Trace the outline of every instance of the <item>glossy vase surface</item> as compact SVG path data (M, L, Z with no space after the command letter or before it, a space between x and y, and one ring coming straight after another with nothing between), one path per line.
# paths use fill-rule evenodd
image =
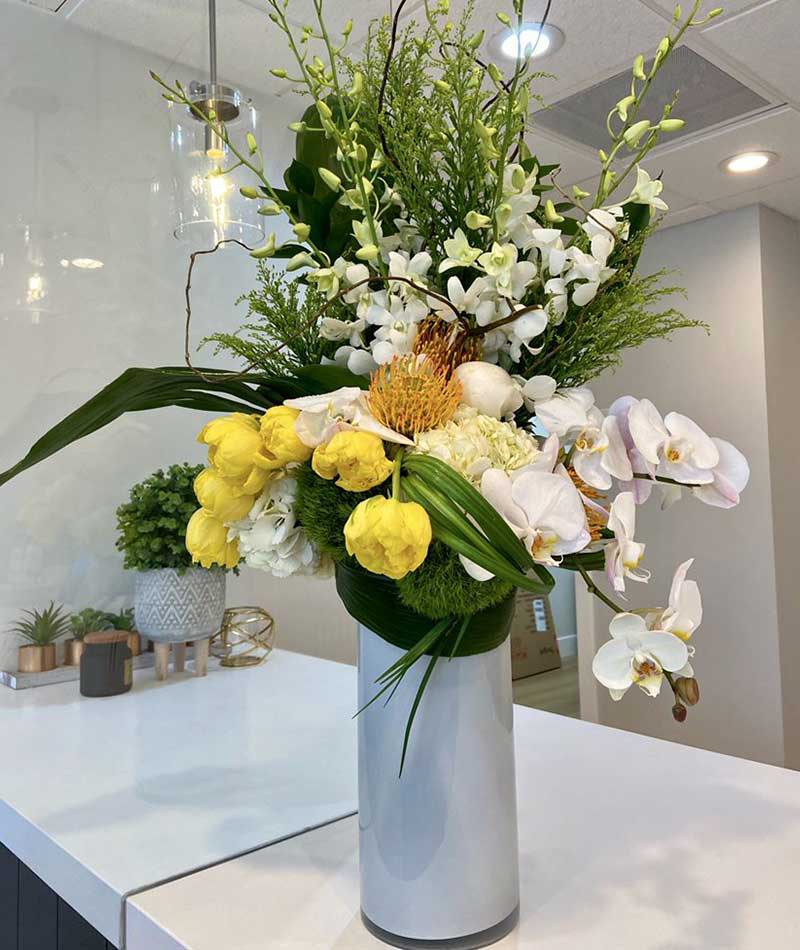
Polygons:
M507 641L487 653L439 660L427 685L415 718L402 776L398 776L403 740L409 714L427 663L425 657L411 668L388 703L379 700L359 714L359 811L361 903L363 922L372 933L390 945L418 950L463 950L489 945L507 934L516 924L519 904L518 850L510 645ZM375 680L404 653L363 626L359 626L359 709L376 693Z

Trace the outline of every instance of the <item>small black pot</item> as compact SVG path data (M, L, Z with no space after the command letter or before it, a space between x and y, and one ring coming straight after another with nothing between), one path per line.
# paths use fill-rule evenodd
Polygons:
M132 686L133 655L127 641L129 635L123 631L101 631L87 635L84 640L84 648L80 663L80 694L89 697L101 697L117 695L128 692Z

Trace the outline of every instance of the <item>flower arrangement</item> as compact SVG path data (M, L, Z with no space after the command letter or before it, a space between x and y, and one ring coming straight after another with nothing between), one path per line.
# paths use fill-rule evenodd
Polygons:
M649 400L625 395L604 412L585 383L619 361L622 350L700 324L659 303L674 291L661 274L636 273L642 248L666 209L660 182L641 165L659 140L684 126L671 101L655 118L646 116L648 90L686 32L719 15L678 8L652 60L635 57L628 94L608 112L609 145L600 151L596 192L562 188L558 166L540 164L532 150L531 105L539 99L529 50L521 50L508 74L480 54L483 35L470 30L471 4L459 20L450 20L448 0L426 4L424 21L401 28L398 16L375 23L359 56L347 50L352 22L335 38L327 29L322 0L314 0L316 22L295 29L283 0L268 0L271 19L295 56L294 70L272 69L273 76L312 98L303 118L292 125L298 149L280 187L268 179L257 140L238 150L218 117L193 102L182 85L153 76L172 108L189 109L213 128L226 150L216 176L246 166L254 184L241 190L265 216L283 216L295 236L282 244L275 232L250 254L258 261L261 288L248 295L250 321L237 334L214 334L211 343L249 364L237 373L189 368L131 369L39 441L2 481L127 411L167 404L226 412L202 428L198 439L208 447L208 465L193 482L198 505L184 538L192 560L205 566L246 564L282 576L325 572L335 563L338 589L351 614L391 640L399 616L414 640L379 685L389 690L422 655L430 657L422 689L439 657L458 655L508 619L512 590L547 591L555 564L577 572L615 614L593 672L617 699L633 684L655 697L666 680L674 693L673 715L680 721L699 696L691 640L702 618L701 598L688 559L676 569L666 607L640 615L618 604L629 582L648 583L644 545L636 536L635 511L656 489L668 506L685 494L720 509L735 506L749 478L747 462L731 443L709 435L679 410L662 415ZM604 570L612 593L604 594L592 577ZM267 269L272 257L286 261L284 274ZM522 24L522 0L512 0L513 17Z

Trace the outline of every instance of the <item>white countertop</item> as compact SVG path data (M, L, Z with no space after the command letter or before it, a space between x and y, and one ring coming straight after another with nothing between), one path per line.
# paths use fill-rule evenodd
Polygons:
M356 704L356 670L351 667L276 650L263 667L212 671L204 679L182 673L158 684L152 670L138 673L131 693L103 699L80 697L77 681L22 691L0 690L0 840L107 938L119 946L125 895L355 812L357 805L356 727L352 717Z
M800 774L515 706L518 770L522 897L520 926L496 947L559 950L787 950L800 946L800 903L796 894L800 861ZM364 931L359 918L356 817L347 819L136 896L127 903L128 950L375 950L384 946Z

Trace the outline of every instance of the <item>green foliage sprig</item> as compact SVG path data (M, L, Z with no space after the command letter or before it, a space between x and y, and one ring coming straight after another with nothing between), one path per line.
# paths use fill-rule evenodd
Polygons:
M69 632L70 626L70 619L62 606L58 606L52 601L43 611L33 610L23 610L24 617L12 627L12 631L18 635L30 645L41 646L47 646L54 643Z
M123 631L132 631L135 629L134 608L127 608L117 613L107 612L104 615L111 629Z
M93 608L86 608L70 617L70 626L73 638L79 640L83 640L88 633L103 630L111 629L112 625L107 613Z
M302 285L299 279L290 279L263 261L258 261L257 287L239 298L237 303L246 302L248 306L248 320L234 333L215 333L203 340L202 344L215 344L214 353L227 352L263 372L280 376L287 375L302 367L321 363L324 357L331 358L338 344L320 338L318 323L315 317L325 302L325 295L310 286ZM329 316L337 315L332 307Z
M204 466L185 463L170 466L166 472L160 469L143 481L133 486L130 492L130 500L117 508L117 524L119 535L115 546L124 553L124 568L132 570L147 570L170 568L183 572L192 565L191 557L185 546L185 531L189 519L198 506L192 485Z

